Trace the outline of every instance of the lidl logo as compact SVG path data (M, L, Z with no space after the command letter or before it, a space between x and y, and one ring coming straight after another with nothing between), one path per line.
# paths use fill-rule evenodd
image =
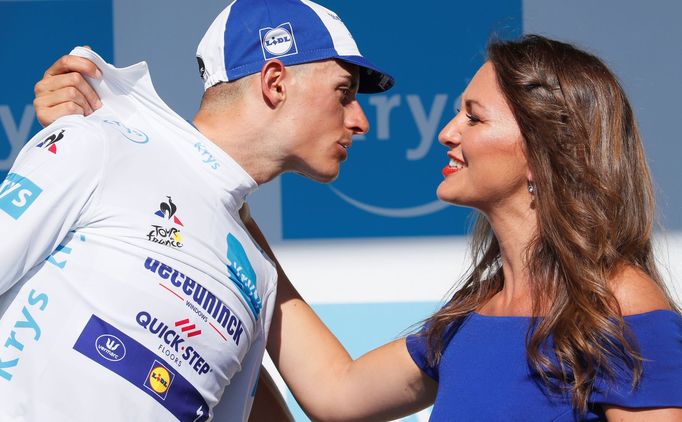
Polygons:
M26 211L42 192L42 189L27 178L15 173L10 173L0 187L0 209L16 220Z
M145 382L145 386L163 400L165 400L172 383L175 374L158 361L155 359Z
M259 33L263 50L264 59L268 60L273 58L293 55L298 54L296 43L294 38L293 31L291 24L287 22L282 24L275 28L260 28Z

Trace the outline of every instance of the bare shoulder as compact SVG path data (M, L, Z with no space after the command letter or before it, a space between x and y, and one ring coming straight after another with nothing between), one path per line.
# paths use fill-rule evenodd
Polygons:
M670 304L665 292L659 284L646 274L640 270L632 266L628 265L616 272L610 281L612 290L620 306L623 315L630 315L639 314L656 310L667 310L671 309Z

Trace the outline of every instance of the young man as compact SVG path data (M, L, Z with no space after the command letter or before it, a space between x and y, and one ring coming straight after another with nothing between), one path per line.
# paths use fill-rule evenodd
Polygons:
M94 84L104 106L86 118L68 115L41 131L23 149L0 190L0 228L8 241L0 249L4 258L0 268L0 341L5 345L0 351L0 420L207 420L222 397L225 420L244 420L248 416L273 311L277 284L276 267L253 241L238 215L246 196L258 186L289 170L323 182L334 180L351 144L352 135L367 132L368 122L354 95L358 92L378 92L391 88L393 80L362 58L352 38L336 14L310 1L290 0L264 1L236 0L218 16L201 41L197 53L206 91L192 127L168 108L154 92L145 64L117 70L89 50L77 49L73 52L94 62L103 75Z

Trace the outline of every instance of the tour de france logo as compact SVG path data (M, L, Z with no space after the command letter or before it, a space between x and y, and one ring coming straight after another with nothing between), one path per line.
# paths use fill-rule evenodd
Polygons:
M182 248L183 244L183 238L180 229L185 227L177 215L178 206L172 201L171 196L167 196L167 201L161 202L158 209L154 214L165 222L157 224L152 224L151 229L146 236L148 240L155 243L176 248Z

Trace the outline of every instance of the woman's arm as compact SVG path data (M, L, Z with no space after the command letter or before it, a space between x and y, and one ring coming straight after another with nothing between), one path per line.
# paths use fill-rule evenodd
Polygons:
M353 360L342 345L301 297L278 264L278 287L276 303L268 340L268 352L289 387L305 412L314 420L387 420L413 413L431 404L434 400L437 384L420 370L409 355L404 339L393 341ZM274 260L274 255L256 224L245 209L243 215L247 227L256 241Z
M605 413L606 417L609 422L649 422L653 421L660 422L678 422L682 421L682 408L639 409L633 409L611 406L605 406Z

